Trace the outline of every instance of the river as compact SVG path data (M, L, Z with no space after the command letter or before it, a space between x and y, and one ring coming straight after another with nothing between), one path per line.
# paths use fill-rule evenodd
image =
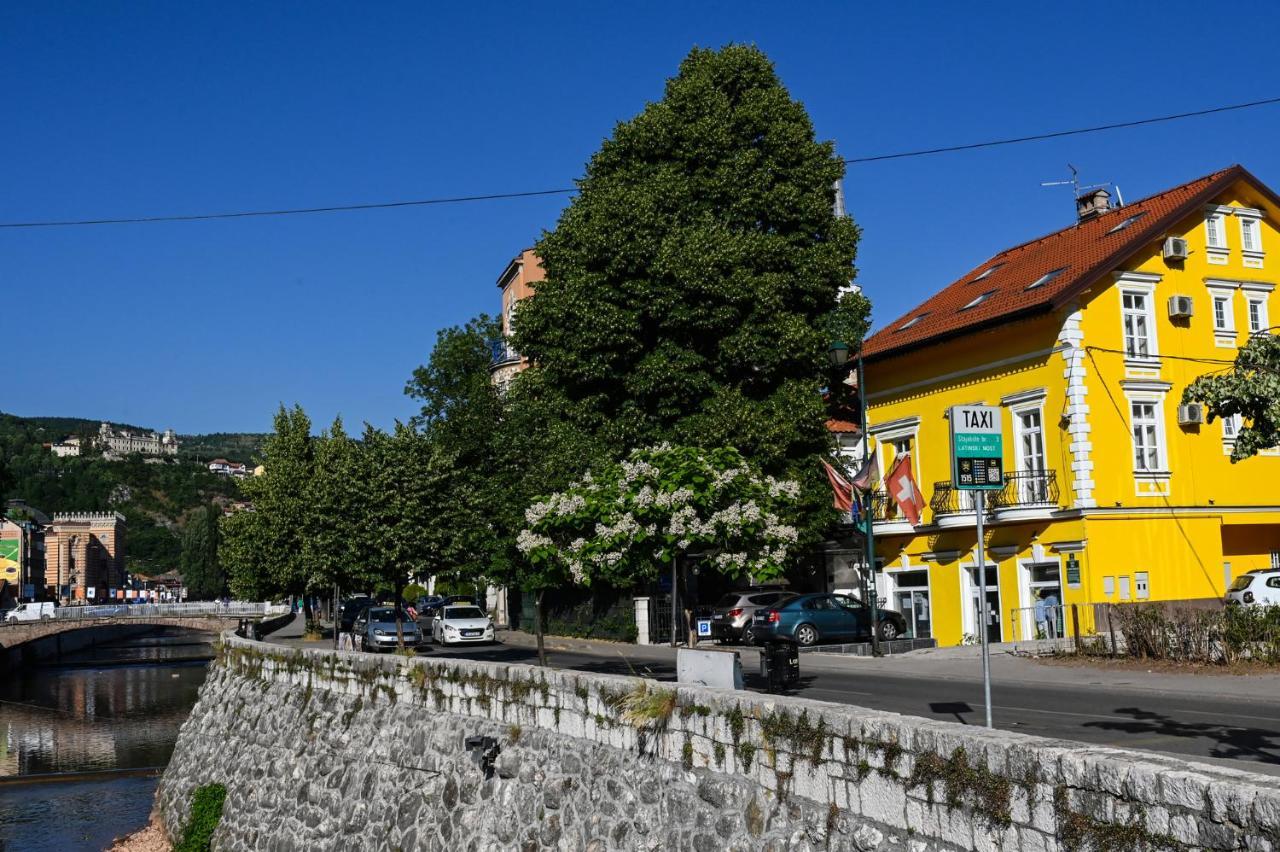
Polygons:
M180 727L194 704L212 652L211 635L158 629L153 633L70 654L53 664L7 674L0 682L0 850L30 852L104 849L115 838L141 827L147 822L160 772L169 760Z

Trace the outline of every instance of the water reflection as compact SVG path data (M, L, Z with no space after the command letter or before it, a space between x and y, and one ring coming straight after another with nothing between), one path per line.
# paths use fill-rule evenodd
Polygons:
M55 665L8 674L0 683L0 779L56 773L76 773L163 767L170 758L180 726L190 712L205 676L212 637L161 631L155 634L113 643L66 656ZM155 786L156 778L120 777L106 779L51 783L0 782L0 849L61 849L102 848L101 836L107 840L145 824Z

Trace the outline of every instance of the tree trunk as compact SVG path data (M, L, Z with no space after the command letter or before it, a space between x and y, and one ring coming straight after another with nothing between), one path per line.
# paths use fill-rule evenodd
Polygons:
M544 619L543 600L544 590L538 588L535 599L535 631L539 666L547 667L547 662L544 639Z
M696 627L693 616L693 608L690 603L688 573L690 560L682 559L677 575L679 586L679 596L686 627L686 645L690 648L695 647L697 641L696 632ZM676 631L676 626L672 625L672 631Z
M310 596L305 591L302 596L304 619L304 630L309 628L313 620L313 613Z

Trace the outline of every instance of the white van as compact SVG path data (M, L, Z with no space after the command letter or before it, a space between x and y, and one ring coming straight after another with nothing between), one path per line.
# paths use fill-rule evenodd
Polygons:
M1225 603L1255 606L1280 605L1280 569L1258 569L1241 575L1232 583L1225 597Z
M21 604L5 613L5 622L13 622L47 620L55 617L55 604L51 602L30 602Z

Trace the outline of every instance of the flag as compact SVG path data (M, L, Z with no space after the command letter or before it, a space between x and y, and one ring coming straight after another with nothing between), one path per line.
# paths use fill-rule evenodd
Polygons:
M877 454L869 453L861 468L852 480L852 485L857 489L864 492L873 490L880 481L880 473Z
M851 511L853 500L853 487L848 480L825 460L820 460L833 491L833 507L846 514Z
M886 480L886 484L889 496L894 500L899 510L913 526L919 526L924 506L924 501L912 474L909 454L903 454L897 458Z

